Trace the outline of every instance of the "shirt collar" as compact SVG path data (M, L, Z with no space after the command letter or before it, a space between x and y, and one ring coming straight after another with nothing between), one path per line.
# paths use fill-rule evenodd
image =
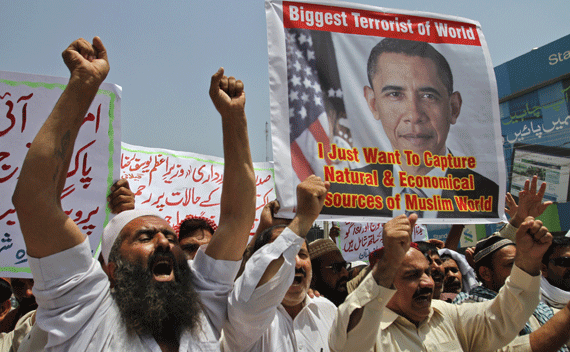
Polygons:
M386 307L382 316L380 324L380 329L383 330L387 329L391 325L399 318L401 323L415 326L415 324L409 321L409 320ZM440 314L442 313L437 309L438 308L433 306L433 299L432 304L427 318L419 324L420 326L429 322L436 311Z

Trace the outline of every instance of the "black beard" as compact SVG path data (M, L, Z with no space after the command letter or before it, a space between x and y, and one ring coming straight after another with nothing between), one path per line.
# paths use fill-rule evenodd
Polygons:
M200 299L192 285L194 276L185 260L178 264L171 252L155 253L149 257L147 269L139 265L133 264L121 258L116 263L115 284L112 294L119 309L127 330L142 335L149 334L156 337L172 336L178 340L182 331L188 328L193 334L200 325L200 316L202 311ZM157 255L166 256L171 256L174 267L175 280L170 282L157 282L153 280L153 276L151 271L152 265Z
M317 291L326 298L330 300L337 307L341 305L345 300L348 295L347 286L347 281L339 280L339 281L334 289L331 289L328 285L321 281L315 286ZM341 286L344 287L344 291L339 289Z
M26 298L21 301L18 301L19 307L19 311L18 309L19 314L24 315L33 310L37 309L38 307L34 296L30 297L32 298Z

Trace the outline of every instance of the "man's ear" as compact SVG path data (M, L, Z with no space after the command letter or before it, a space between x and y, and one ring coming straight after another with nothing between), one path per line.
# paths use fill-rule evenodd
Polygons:
M107 275L110 282L111 289L112 287L113 289L115 282L115 276L116 264L113 262L111 262L107 264L102 264L103 269Z
M481 266L480 268L479 266L479 271L478 271L481 278L484 282L488 282L492 281L492 274L491 269L485 266Z
M375 97L374 89L368 86L364 86L363 88L364 98L366 99L367 103L367 104L375 119L378 120L380 119L376 110Z
M450 97L451 119L450 124L455 124L460 113L462 104L462 99L461 94L457 91L452 93Z

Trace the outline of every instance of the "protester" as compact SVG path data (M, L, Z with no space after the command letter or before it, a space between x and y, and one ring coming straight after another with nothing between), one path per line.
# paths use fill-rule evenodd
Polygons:
M444 275L443 290L440 299L448 302L452 302L456 295L461 291L463 287L463 282L462 284L463 277L457 263L452 257L446 257L441 259L443 262L442 267L444 271Z
M17 352L15 351L27 352L44 351L43 346L45 346L45 343L38 348L33 349L31 348L25 347L23 343L26 336L31 329L35 321L35 315L36 311L31 311L22 317L17 323L14 329L9 332L0 333L0 352Z
M7 322L7 318L8 314L12 309L10 299L12 295L9 279L0 278L0 333L5 332L10 332L13 328L11 322Z
M3 342L8 351L17 351L20 347L22 351L29 352L44 351L48 340L48 334L35 323L35 310L23 316L19 321L18 321L13 334L5 338ZM128 180L124 179L120 179L112 185L109 190L110 194L107 198L107 204L111 213L118 214L124 211L134 209L135 205L135 197L129 186ZM100 253L99 260L100 264L104 266L104 260Z
M24 237L34 280L34 290L38 304L37 324L49 334L46 349L79 351L100 350L140 351L149 350L177 351L218 350L221 326L226 315L227 295L233 287L233 282L255 215L255 178L251 160L244 109L245 95L241 81L223 76L223 68L213 75L210 90L211 98L222 117L225 162L219 227L207 249L199 252L190 265L185 259L174 231L165 220L147 211L133 210L122 212L110 221L103 233L102 249L107 276L93 257L86 237L61 208L60 197L65 182L75 140L86 113L109 69L106 51L100 39L96 36L91 44L83 39L75 40L62 54L71 75L69 82L53 110L29 148L12 198Z
M347 283L350 278L349 275L350 264L345 261L339 249L331 239L319 239L309 243L309 252L313 273L311 284L311 288L315 290L338 306L343 303L347 295Z
M13 309L8 310L5 315L0 324L0 332L10 332L15 328L19 320L28 313L36 309L37 305L35 298L32 292L34 282L32 279L20 278L9 278L9 285L17 303L17 307Z
M552 308L563 309L570 301L570 237L556 237L547 251L544 256L542 261L541 296L542 301Z
M329 185L313 174L297 186L297 210L295 219L286 227L283 223L266 229L256 238L252 255L247 262L243 274L239 277L229 298L228 311L228 319L224 327L224 334L222 340L222 350L230 352L249 351L328 351L328 334L337 308L324 297L311 298L308 294L312 273L311 263L305 237L322 208Z
M492 236L478 242L474 253L475 268L478 277L483 285L472 288L470 293L460 293L452 303L457 304L462 304L466 302L482 302L490 300L497 296L499 291L504 285L511 272L517 250L515 243L508 239L497 236ZM560 347L560 351L568 351L567 347L563 345L568 341L570 330L570 306L559 315L541 301L537 306L529 320L516 338L502 350L507 350L519 348L526 348L532 351L557 351ZM547 325L548 320L552 320L551 324Z
M528 319L539 300L539 283L540 259L550 244L552 236L542 224L529 217L516 232L519 246L511 276L495 300L476 304L453 305L439 300L432 301L434 284L430 274L429 262L419 250L410 247L412 230L418 215L412 214L409 218L404 215L394 218L384 226L384 248L382 256L372 269L372 275L368 275L358 287L339 308L330 336L330 346L332 351L369 351L373 349L385 351L438 351L442 350L493 351L505 345L515 337Z
M434 244L427 242L419 241L421 242L417 242L418 248L424 255L428 260L430 264L431 276L434 282L433 295L433 299L439 299L443 289L444 271L442 266L443 262L439 256L438 248Z
M444 281L443 292L452 292L456 293L463 292L469 292L471 288L479 285L474 269L469 264L465 258L465 256L453 250L443 248L438 251L443 262L442 266L445 276ZM457 285L452 285L453 289L448 284L446 288L446 279L449 280L454 281L450 276L459 277L460 274L459 284L460 282L460 288L457 292ZM446 262L450 260L449 264Z
M329 236L332 241L336 244L338 244L338 238L340 235L340 228L337 223L332 222L334 223L333 224L329 231Z
M195 256L200 246L207 245L210 241L217 228L217 226L213 220L202 216L189 215L173 227L178 236L178 239L187 259L194 259Z
M541 300L551 307L558 309L563 309L570 300L570 264L566 258L570 256L570 245L567 239L555 238L542 259L541 274ZM505 228L500 231L499 235L514 241L513 234L519 225L522 217L527 215L534 216L540 216L552 202L548 201L543 202L543 198L548 184L544 181L538 188L538 178L535 174L531 180L526 180L522 191L519 192L519 204L517 204L511 195L507 193L506 200L507 208L504 209L511 217L511 219Z

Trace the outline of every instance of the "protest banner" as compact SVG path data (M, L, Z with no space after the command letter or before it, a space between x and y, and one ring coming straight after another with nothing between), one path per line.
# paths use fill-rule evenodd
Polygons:
M32 277L27 262L26 249L18 220L11 199L23 161L30 145L68 83L68 79L53 77L0 71L0 187L4 196L0 201L0 276L11 277ZM63 209L75 222L83 233L88 235L93 254L97 253L103 228L109 220L111 215L106 205L107 192L119 175L119 166L121 88L113 84L103 83L85 117L77 139L61 200ZM46 229L45 236L50 236L50 230Z
M153 148L148 148L122 143L121 168L121 177L128 180L132 191L135 193L135 208L152 210L157 212L173 226L177 224L188 215L202 216L211 219L217 224L219 223L220 201L224 176L224 160L220 158L193 153ZM259 215L266 204L275 199L275 195L272 164L268 162L254 163L257 191L256 216L252 231L254 233L259 221Z
M290 217L295 213L295 186L312 173L332 183L320 219L384 222L394 216L411 211L418 213L420 223L455 223L459 217L462 223L493 223L503 218L505 174L496 83L489 53L479 23L471 20L438 14L389 9L343 2L315 1L294 2L266 0L273 151L275 162L276 186L283 213Z
M379 223L371 223L339 222L340 234L338 238L338 246L345 260L349 262L358 261L363 261L368 263L369 254L375 250L383 247L383 224ZM425 226L416 224L412 232L412 242L428 241L428 232Z

